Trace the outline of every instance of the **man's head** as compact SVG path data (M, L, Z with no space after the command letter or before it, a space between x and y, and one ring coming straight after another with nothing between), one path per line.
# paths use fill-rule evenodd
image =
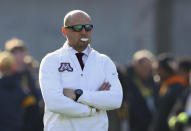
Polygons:
M12 53L15 58L17 64L17 68L19 69L24 68L25 64L24 61L24 57L25 57L27 53L26 51L26 47L23 41L19 39L15 38L13 38L11 39L7 41L6 40L5 46L5 50L11 53Z
M184 76L186 80L187 78L188 82L191 82L190 80L191 70L191 59L187 58L181 58L180 60L179 58L178 65L178 71L179 75L183 76L183 78Z
M150 52L146 50L142 50L138 51L134 54L133 59L133 66L135 70L135 71L140 78L145 79L146 79L151 75L152 71L152 64L154 60L154 57L151 52Z
M10 53L6 51L2 51L4 52L0 52L0 74L3 75L9 75L13 73L15 70L16 72L16 63L13 55Z
M63 26L62 31L68 42L70 46L79 52L82 52L88 45L91 41L92 37L92 31L91 31L93 27L91 24L92 24L90 16L85 12L80 10L76 10L68 12L64 18L64 28Z
M166 53L163 53L159 55L158 58L157 72L160 77L161 82L162 81L165 81L167 79L171 76L176 74L177 70L177 62L174 56L170 54Z

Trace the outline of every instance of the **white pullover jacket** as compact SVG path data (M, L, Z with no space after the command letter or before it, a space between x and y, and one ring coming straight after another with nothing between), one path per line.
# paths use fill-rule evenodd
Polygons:
M99 53L93 49L88 45L89 54L87 59L83 71L81 68L77 58L72 52L67 42L66 42L63 47L45 56L42 61L40 67L40 72L39 77L41 90L45 104L44 125L44 131L108 131L108 120L106 110L110 110L118 108L121 106L122 98L122 89L115 66L111 59L107 56ZM79 98L77 102L63 95L63 88L79 89L83 89L83 94ZM110 90L104 91L97 91L104 82L109 82L111 85ZM90 106L94 108L91 110ZM99 111L95 112L97 108Z

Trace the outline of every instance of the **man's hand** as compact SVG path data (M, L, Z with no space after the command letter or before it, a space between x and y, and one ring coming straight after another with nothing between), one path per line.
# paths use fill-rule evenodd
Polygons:
M64 96L68 97L74 100L76 99L76 97L75 93L73 89L65 88L64 87L63 92Z
M98 90L99 91L111 90L110 89L111 86L109 82L104 82Z

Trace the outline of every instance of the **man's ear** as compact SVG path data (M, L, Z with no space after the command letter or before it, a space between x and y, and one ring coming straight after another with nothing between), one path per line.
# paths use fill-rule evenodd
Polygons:
M62 28L62 33L65 37L66 35L66 30L63 26Z

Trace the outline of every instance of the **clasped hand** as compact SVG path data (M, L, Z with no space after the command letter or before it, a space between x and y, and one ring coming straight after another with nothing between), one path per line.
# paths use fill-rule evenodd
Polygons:
M64 88L63 91L64 96L68 97L74 100L76 99L75 90L73 89L68 88ZM98 90L99 91L103 91L110 90L111 85L110 84L109 82L104 82Z

